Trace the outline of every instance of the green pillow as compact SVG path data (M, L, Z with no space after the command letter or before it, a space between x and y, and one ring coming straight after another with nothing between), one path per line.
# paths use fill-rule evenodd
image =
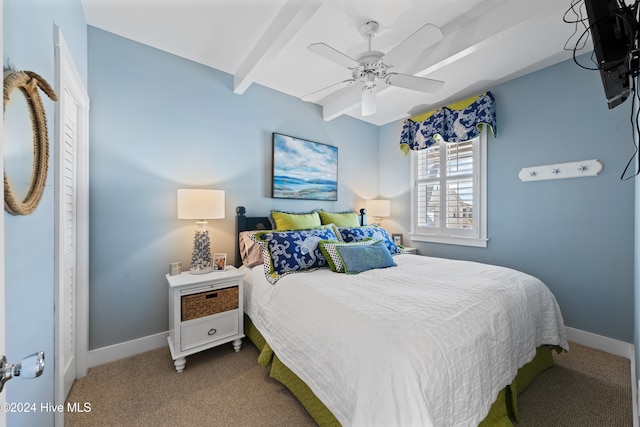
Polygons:
M334 224L340 227L356 227L360 226L359 218L357 213L353 211L349 212L327 212L320 210L318 211L322 224Z
M309 229L319 227L322 225L320 219L320 217L317 212L301 213L292 213L272 210L271 215L274 227L277 230L286 230Z

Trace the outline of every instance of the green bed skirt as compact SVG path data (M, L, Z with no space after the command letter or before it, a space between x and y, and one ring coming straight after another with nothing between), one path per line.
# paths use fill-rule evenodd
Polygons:
M330 411L315 395L311 390L299 377L283 364L271 349L266 341L252 322L250 318L245 313L244 322L245 334L260 351L258 362L261 366L267 367L271 365L270 376L285 385L299 401L319 426L340 426L339 422ZM519 422L519 416L517 408L517 396L528 387L538 374L550 367L554 364L551 348L547 346L539 346L533 360L519 369L516 377L513 382L499 393L487 416L478 426L485 427L513 427L513 420Z

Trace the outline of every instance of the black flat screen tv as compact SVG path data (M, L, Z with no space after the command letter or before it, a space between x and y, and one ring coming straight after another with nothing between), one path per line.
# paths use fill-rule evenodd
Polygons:
M637 66L631 58L637 34L637 27L636 18L630 8L616 0L584 0L589 22L590 33L592 37L597 64L601 77L609 109L616 107L625 101L630 93L630 81L633 73L637 72Z

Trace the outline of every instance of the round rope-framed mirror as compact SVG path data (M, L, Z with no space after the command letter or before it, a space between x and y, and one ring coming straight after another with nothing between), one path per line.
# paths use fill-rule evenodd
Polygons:
M43 195L47 176L49 155L48 134L45 110L39 93L38 88L46 94L54 101L58 100L54 91L43 77L34 72L28 71L10 71L4 71L4 94L3 113L5 112L13 90L18 89L26 99L32 124L33 146L33 162L30 182L26 194L21 200L13 191L10 180L5 171L4 176L4 194L5 210L14 215L29 215L36 209Z

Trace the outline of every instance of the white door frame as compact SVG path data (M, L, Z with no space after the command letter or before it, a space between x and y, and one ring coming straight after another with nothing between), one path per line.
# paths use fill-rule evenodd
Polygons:
M55 86L59 99L55 108L55 135L56 139L55 150L55 198L56 202L55 221L55 257L56 261L55 292L55 307L65 307L60 299L64 296L62 289L64 282L64 271L59 267L62 260L64 241L61 231L64 225L63 203L59 203L62 197L60 181L61 156L60 152L64 145L64 121L65 103L73 100L78 105L78 123L76 155L77 172L76 193L76 268L75 321L75 353L77 377L85 376L88 369L88 296L89 269L89 100L86 89L63 37L61 29L54 24L53 35L55 50ZM64 368L61 364L64 351L64 337L61 333L65 313L61 310L55 310L55 337L54 346L55 350L54 395L56 405L64 404L66 397L64 378ZM64 413L56 412L55 424L60 426L64 425Z
M5 340L5 306L6 302L5 293L5 255L4 248L5 244L4 223L4 211L0 219L0 294L1 298L0 305L0 355L6 355ZM0 171L4 177L3 164L4 166L4 113L3 118L0 122ZM0 410L0 427L6 427L6 413ZM3 51L3 31L0 29L0 58L4 58ZM0 23L3 23L3 0L0 0ZM0 395L0 404L6 402L6 392L3 391ZM0 200L4 207L4 190L0 194Z

